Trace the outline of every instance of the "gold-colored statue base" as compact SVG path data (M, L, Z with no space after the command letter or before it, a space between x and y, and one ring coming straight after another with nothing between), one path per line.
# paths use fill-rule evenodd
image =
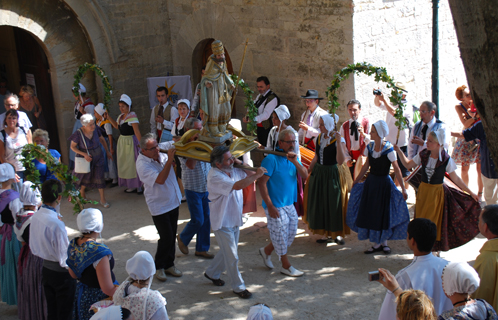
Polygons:
M215 146L223 144L228 146L232 155L236 158L238 158L254 149L258 147L258 143L254 141L257 137L250 136L246 136L242 131L238 130L231 126L227 126L227 133L230 132L230 135L224 135L222 139L214 138L208 138L214 141L206 141L205 137L199 136L200 130L191 129L184 134L181 139L174 144L176 150L175 154L179 156L207 162L210 162L210 154ZM190 141L194 135L198 135L198 139L194 141Z

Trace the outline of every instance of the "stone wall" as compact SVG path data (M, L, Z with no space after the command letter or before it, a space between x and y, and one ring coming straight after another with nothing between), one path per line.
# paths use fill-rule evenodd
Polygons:
M317 89L323 97L333 75L345 65L353 62L352 21L352 11L349 1L333 0L316 0L312 1L290 0L265 1L261 0L223 0L193 1L187 5L181 0L168 1L171 23L171 39L175 74L191 74L194 48L204 39L213 38L222 40L231 57L234 70L238 72L243 53L245 40L250 39L242 72L242 76L256 92L256 77L263 75L268 76L273 90L281 97L281 103L288 106L292 114L291 123L296 125L300 115L306 108L300 96L305 94L307 89ZM344 101L353 94L353 81L345 82L339 98ZM243 99L239 97L237 101L238 109L238 117L244 116Z
M354 0L353 26L354 32L354 62L360 62L365 61L377 66L385 67L390 75L397 81L405 83L409 92L408 97L409 103L418 106L425 100L431 100L432 54L432 2L428 0L405 0L401 1L375 0ZM460 123L454 107L457 102L454 93L457 86L466 83L466 77L464 72L457 41L447 0L441 0L439 14L439 50L440 68L439 113L442 120L448 123L450 128L460 128ZM364 76L355 76L355 95L365 106L363 112L374 121L385 118L385 114L373 105L372 88L377 86L372 77ZM380 86L385 91L385 87L381 82Z

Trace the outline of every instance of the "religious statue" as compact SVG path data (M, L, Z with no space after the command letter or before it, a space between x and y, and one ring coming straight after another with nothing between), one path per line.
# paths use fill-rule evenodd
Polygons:
M215 40L211 45L213 54L209 57L206 65L205 72L200 84L201 92L201 98L200 107L203 113L203 128L202 135L213 137L222 137L226 132L226 128L231 116L231 94L234 89L234 84L228 73L225 61L225 53L223 45L220 40Z

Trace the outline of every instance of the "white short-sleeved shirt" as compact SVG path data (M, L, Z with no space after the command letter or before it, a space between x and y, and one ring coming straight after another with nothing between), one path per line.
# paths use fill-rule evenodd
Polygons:
M375 141L373 141L371 142L372 146L372 157L376 159L380 157L382 153L387 146L386 144L379 152L375 151ZM392 151L387 154L388 159L392 162L396 161L397 160L396 151L395 153L393 149ZM368 148L365 148L363 155L366 156L368 156Z
M28 131L32 126L32 124L29 119L26 113L18 110L18 116L19 114L18 122L19 126L24 127L26 134ZM5 128L5 124L4 126L6 112L0 114L0 130L2 130Z
M392 144L395 145L398 132L398 129L396 125L396 119L391 113L387 112L386 119L386 123L389 129L389 134L384 138ZM397 145L400 147L407 146L408 144L409 132L409 128L404 128L406 129L401 130L399 136ZM407 102L406 107L403 112L403 116L411 120L413 116L411 104ZM387 111L386 105L382 102L380 102L380 108Z
M431 157L430 156L425 170L429 181L434 173L436 164L437 164L438 159L437 158L435 159ZM447 173L451 173L457 169L457 165L456 164L452 158L449 158L448 162L445 169ZM412 159L417 165L421 165L421 160L419 154L418 154Z
M182 197L173 168L171 166L169 174L164 184L159 184L155 182L159 174L163 169L168 159L167 155L163 153L159 153L159 162L158 162L142 154L139 155L136 162L136 166L137 172L145 186L144 195L150 212L152 216L160 215L168 212L180 206Z
M247 175L243 170L234 168L230 176L226 173L217 168L212 167L208 174L207 181L207 189L209 194L208 198L210 201L209 205L210 209L210 216L211 226L213 231L219 230L223 227L236 227L242 225L243 194L242 190L233 190L233 185L238 181L244 179Z
M6 134L6 141L4 141L3 133L2 135L0 131L0 141L4 142L5 152L5 161L11 164L15 167L16 172L26 170L23 166L21 161L23 158L21 154L23 147L28 144L27 137L22 128L18 128L18 133L16 137L12 138Z

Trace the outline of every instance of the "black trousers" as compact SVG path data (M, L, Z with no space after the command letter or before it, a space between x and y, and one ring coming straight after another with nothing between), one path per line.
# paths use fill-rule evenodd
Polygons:
M57 272L43 267L42 272L42 283L44 290L47 306L48 319L61 320L71 320L72 318L74 297L76 288L76 280L71 277L68 271L64 272Z
M266 147L268 136L272 126L271 126L267 129L263 128L265 127L259 127L258 125L257 130L257 139L260 144Z
M170 267L174 266L177 225L179 214L179 207L160 215L152 216L155 226L159 234L160 239L158 241L157 249L155 257L155 265L157 270L162 269L167 269Z

